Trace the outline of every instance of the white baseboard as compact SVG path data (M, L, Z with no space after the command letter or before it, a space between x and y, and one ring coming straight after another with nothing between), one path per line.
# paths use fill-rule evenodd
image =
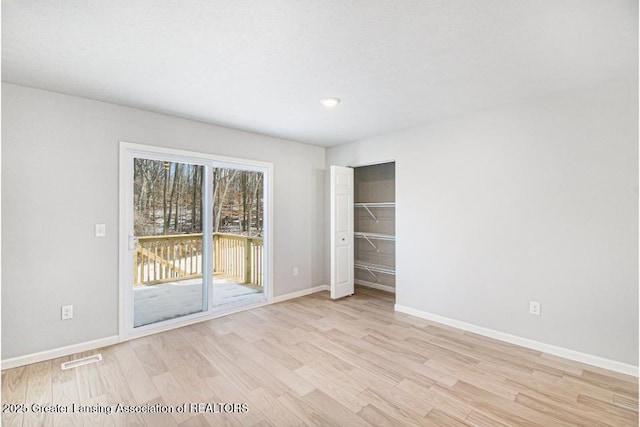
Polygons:
M442 316L397 304L393 307L397 311L467 331L502 341L561 357L621 373L637 377L639 376L639 367L613 360L541 342L509 334Z
M278 296L272 298L272 303L277 303L291 299L297 298L308 295L314 293L324 291L329 291L330 289L328 285L320 285L314 287L282 295Z
M353 283L363 286L388 292L392 293L396 293L395 287L389 286L367 281L361 280L357 280Z
M116 344L120 341L118 335L71 345L63 347L8 359L1 362L1 369L4 370L44 361L66 356L81 352L89 351Z

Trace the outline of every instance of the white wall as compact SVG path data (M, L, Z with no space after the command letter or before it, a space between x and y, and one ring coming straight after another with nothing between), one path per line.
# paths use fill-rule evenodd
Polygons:
M397 241L397 304L518 336L637 366L638 362L638 91L637 76L561 93L554 96L440 122L328 149L327 165L358 165L396 159ZM530 299L542 302L542 317L527 314Z
M119 140L273 162L274 166L274 295L280 295L324 284L324 149L318 147L75 97L8 84L2 84L2 360L118 334L118 158ZM74 304L74 320L60 321L60 306ZM103 240L93 237L95 223L106 223L108 234ZM292 268L299 266L300 276L293 277Z

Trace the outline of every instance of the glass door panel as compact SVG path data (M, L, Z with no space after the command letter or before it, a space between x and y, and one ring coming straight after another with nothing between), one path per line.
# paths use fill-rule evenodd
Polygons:
M203 228L204 166L179 162L148 159L134 157L133 162L133 221L134 225L133 254L133 322L135 328L185 316L207 310L207 280L203 280Z
M244 170L232 168L214 167L212 172L213 186L213 211L212 215L213 225L213 306L219 308L248 304L264 299L264 173L260 171Z

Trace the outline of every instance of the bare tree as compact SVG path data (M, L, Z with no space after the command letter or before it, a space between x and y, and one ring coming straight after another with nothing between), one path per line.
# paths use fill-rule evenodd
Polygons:
M134 159L134 196L135 232L137 236L176 233L196 233L202 231L203 210L203 192L204 166L183 163L168 162L146 159ZM227 168L213 168L212 173L213 196L212 219L214 232L223 231L247 235L261 235L263 227L262 221L263 211L263 174L259 172Z

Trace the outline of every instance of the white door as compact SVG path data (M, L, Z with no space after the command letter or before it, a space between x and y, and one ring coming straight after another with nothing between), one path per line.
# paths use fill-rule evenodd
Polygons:
M353 244L354 236L353 213L354 202L353 169L348 167L330 166L330 178L331 198L330 202L331 228L331 299L337 299L354 294L354 249Z

